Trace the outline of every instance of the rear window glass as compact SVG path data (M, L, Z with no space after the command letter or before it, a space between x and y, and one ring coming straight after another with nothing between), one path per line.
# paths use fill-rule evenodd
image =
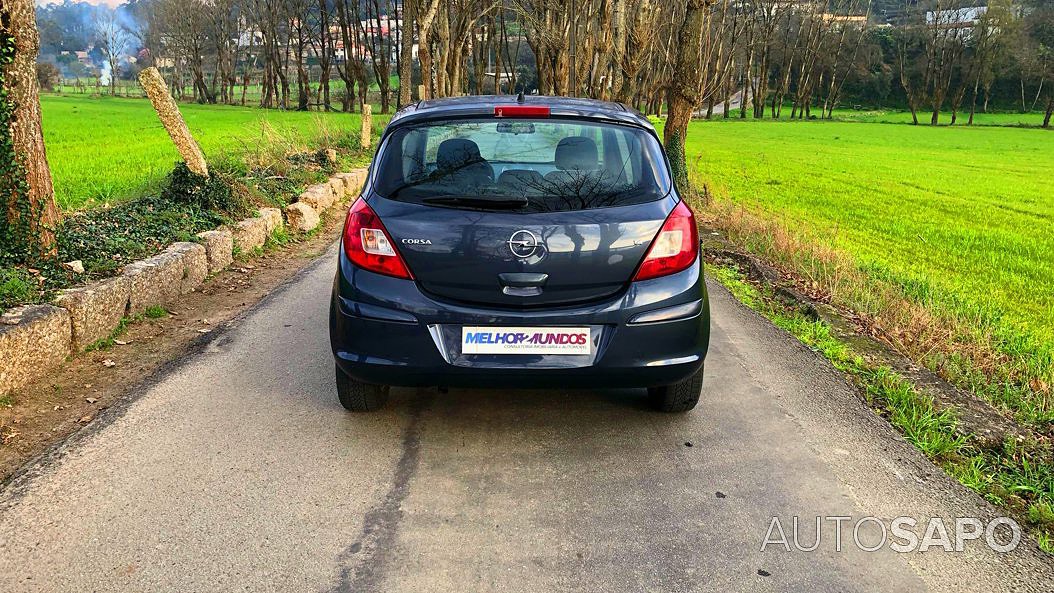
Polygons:
M382 148L375 191L385 197L399 201L471 208L507 208L531 211L565 211L630 205L661 199L670 191L670 182L658 143L650 133L632 126L552 119L447 120L401 127L391 134Z

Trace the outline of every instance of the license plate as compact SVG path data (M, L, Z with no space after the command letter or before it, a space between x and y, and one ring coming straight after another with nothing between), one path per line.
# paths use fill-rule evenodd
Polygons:
M592 341L590 328L586 327L475 327L467 326L462 328L461 348L463 354L546 354L587 355L591 354Z

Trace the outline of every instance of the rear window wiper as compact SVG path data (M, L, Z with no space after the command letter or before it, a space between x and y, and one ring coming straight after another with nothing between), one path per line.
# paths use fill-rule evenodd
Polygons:
M492 197L482 196L438 196L421 199L421 202L428 204L463 206L478 208L509 209L514 209L523 208L529 205L529 200L525 197L519 197L497 196Z

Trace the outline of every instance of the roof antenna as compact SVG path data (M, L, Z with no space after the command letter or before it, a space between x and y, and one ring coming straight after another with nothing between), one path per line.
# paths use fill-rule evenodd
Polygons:
M522 90L518 93L517 98L517 102L521 104L525 103L525 96L523 91Z

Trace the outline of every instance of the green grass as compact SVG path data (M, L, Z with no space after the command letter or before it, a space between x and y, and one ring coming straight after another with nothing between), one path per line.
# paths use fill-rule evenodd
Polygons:
M940 316L968 320L980 340L992 340L1011 376L1038 378L1049 386L1054 375L1054 231L1054 131L1004 127L936 127L853 122L718 120L691 124L688 142L689 165L694 182L706 185L718 202L735 204L814 243L847 255L871 280L896 287L906 297ZM968 365L951 357L940 364L963 385L978 391L1025 422L1048 427L1054 420L1054 406L1049 391L1038 397L1025 388L987 380ZM906 114L884 114L887 120L903 119Z
M888 110L882 109L864 110L836 109L833 114L835 121L851 121L877 123L889 123L912 124L911 112L896 110ZM1019 113L1013 112L983 113L976 113L973 126L1041 127L1044 115L1042 112ZM965 127L969 119L968 109L960 112L955 125ZM918 112L920 125L929 125L931 113L927 112ZM940 117L938 125L950 125L951 119L951 112L943 112Z
M85 352L89 352L108 349L114 345L117 339L126 333L130 324L140 321L146 315L142 314L138 314L130 317L126 316L121 318L117 325L112 331L109 336L100 339L90 344L85 347Z
M34 281L26 271L19 268L0 268L0 314L7 309L24 303L31 302L36 292L36 287Z
M855 109L842 107L834 109L832 121L837 122L885 123L894 124L912 124L912 118L909 111L897 109L875 108L865 108ZM1041 128L1045 113L1039 111L1022 113L1010 111L983 113L979 111L975 116L973 126L1026 127ZM966 127L969 120L968 108L959 112L955 126ZM944 110L939 117L938 126L950 126L952 113ZM918 112L919 125L929 126L931 113L927 111ZM790 121L792 106L788 103L781 112L781 121ZM741 111L737 108L730 112L730 119L738 119ZM766 107L766 120L770 122L771 107ZM813 117L819 118L819 109L813 111ZM748 106L747 118L752 119L752 112ZM717 120L724 119L721 115L717 115L712 119Z
M962 484L994 503L1007 509L1035 536L1041 548L1054 555L1054 457L1050 443L1009 441L997 450L980 450L958 431L955 413L950 409L938 410L932 398L920 392L909 382L888 367L872 365L837 338L826 323L809 317L780 303L766 290L749 283L736 267L710 266L707 270L737 298L826 358L854 381L871 407L886 418L916 447Z
M44 134L59 206L67 212L138 196L157 189L180 158L148 101L143 99L50 95L41 97ZM184 104L180 106L189 127L210 161L220 161L257 149L262 144L273 144L278 140L285 144L307 148L338 142L356 135L360 125L359 114L280 111L227 106Z
M144 317L152 319L158 319L164 317L168 315L168 311L164 307L155 305L146 308L144 312Z
M75 85L72 79L66 79L66 84L56 88L60 92L54 94L91 94L96 92L95 78L82 78L85 92L81 92ZM118 80L116 95L124 97L144 97L143 91L138 82L127 80ZM259 84L250 84L245 91L245 101L247 106L256 106L262 98L263 87ZM341 105L337 95L346 92L346 85L338 78L333 78L330 84L331 102L335 109ZM393 74L389 78L393 106L398 94L399 80L397 75ZM311 93L310 101L314 102L321 86L319 80L309 82ZM295 106L298 99L298 91L295 83L290 89L289 101ZM237 85L234 91L235 102L241 103L243 89L242 85ZM184 89L184 99L189 100L193 92L191 86L187 85ZM98 88L100 96L109 94L109 86L103 85ZM379 91L379 86L375 80L369 84L369 91L374 92Z
M878 409L903 432L908 440L931 457L940 460L946 459L965 445L965 439L955 434L955 417L949 410L937 411L932 399L917 392L912 385L887 367L871 365L836 338L826 323L808 317L797 311L788 309L744 279L737 269L728 267L709 267L709 271L740 301L769 318L774 323L832 362L835 367L857 379L869 404Z

